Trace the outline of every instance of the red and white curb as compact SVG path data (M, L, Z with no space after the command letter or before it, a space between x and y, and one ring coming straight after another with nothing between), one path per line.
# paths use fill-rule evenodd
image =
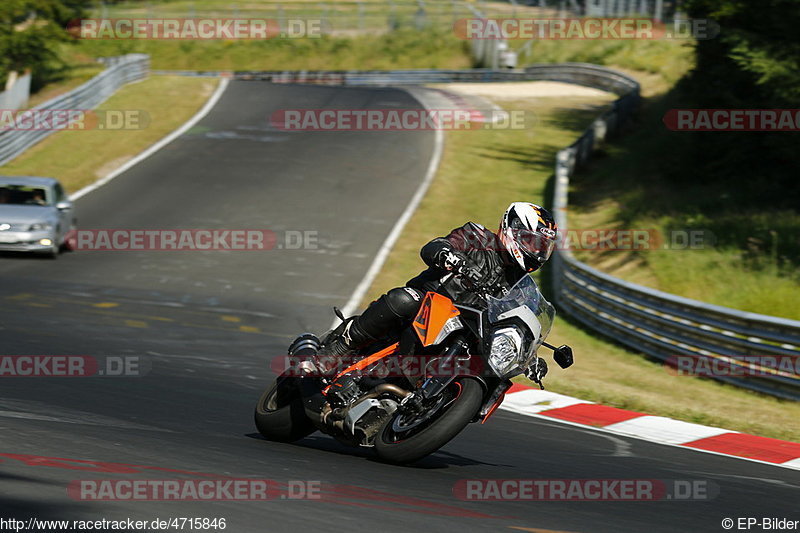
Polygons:
M800 443L756 436L723 429L696 424L607 406L515 383L507 393L501 409L529 416L537 417L662 444L689 448L699 451L733 457L788 468L800 470Z

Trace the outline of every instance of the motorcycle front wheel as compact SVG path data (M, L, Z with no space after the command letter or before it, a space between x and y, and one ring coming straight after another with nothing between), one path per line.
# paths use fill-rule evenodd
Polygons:
M388 462L400 464L413 462L434 452L443 446L461 432L477 413L481 406L483 397L483 388L476 379L464 378L452 382L448 388L426 412L419 415L397 412L391 419L387 421L376 437L375 448L379 457Z

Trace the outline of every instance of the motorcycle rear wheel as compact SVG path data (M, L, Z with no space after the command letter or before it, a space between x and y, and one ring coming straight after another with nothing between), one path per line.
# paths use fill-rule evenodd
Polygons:
M397 414L387 421L376 437L375 448L379 457L387 462L402 464L413 462L434 452L458 435L475 416L481 407L483 396L483 388L477 380L470 378L465 378L453 382L452 386L457 387L454 391L454 397L435 417L428 421L421 427L410 425L412 429L407 432L397 431L397 420L402 414Z

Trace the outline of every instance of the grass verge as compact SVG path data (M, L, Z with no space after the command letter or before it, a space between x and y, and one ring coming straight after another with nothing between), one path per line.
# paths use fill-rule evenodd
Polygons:
M104 176L168 134L185 122L205 103L218 82L214 80L172 76L153 76L143 81L124 86L98 108L99 111L110 110L141 110L146 112L149 121L144 128L123 130L96 129L57 132L0 168L0 174L48 176L58 178L69 192L74 192Z
M549 195L554 157L557 150L573 141L599 111L601 102L582 99L552 98L538 100L503 102L504 109L532 110L538 117L538 124L533 129L498 131L468 131L448 133L442 162L434 182L409 223L368 293L368 302L389 288L403 284L423 267L418 255L420 247L433 237L441 235L470 219L494 228L502 212L511 201L526 200L543 203ZM568 318L559 317L550 338L556 344L567 343L574 347L577 362L571 369L563 370L553 365L546 381L550 390L617 407L781 439L800 441L800 403L779 400L700 378L673 376L660 364L648 360L570 322Z
M74 43L69 52L97 57L136 53L150 54L153 70L329 70L358 69L368 70L418 68L469 68L471 64L467 43L454 36L451 31L440 30L418 31L411 29L401 29L390 33L359 35L350 37L324 36L320 38L255 40L180 41L134 40L90 40Z

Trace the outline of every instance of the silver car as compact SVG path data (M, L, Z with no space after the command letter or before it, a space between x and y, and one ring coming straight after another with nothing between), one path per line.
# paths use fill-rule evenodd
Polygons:
M75 229L75 214L73 205L56 179L41 177L16 177L0 176L0 251L19 251L43 253L55 258L64 246L71 231Z

